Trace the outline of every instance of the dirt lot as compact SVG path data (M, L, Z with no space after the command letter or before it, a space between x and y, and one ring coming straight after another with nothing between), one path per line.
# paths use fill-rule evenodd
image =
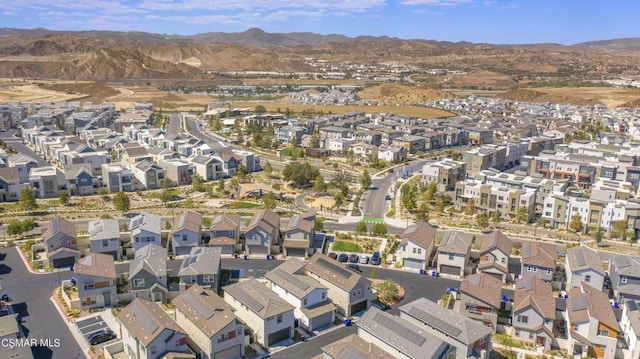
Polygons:
M611 87L576 87L556 88L540 87L542 88L522 89L509 91L503 94L498 94L497 97L503 96L510 99L514 100L538 102L550 102L571 103L579 105L591 105L601 103L606 105L610 108L622 106L628 102L635 101L640 99L640 89L621 88Z
M234 106L254 109L258 105L263 105L267 111L275 111L279 108L283 111L288 108L297 113L305 110L317 113L321 111L326 114L329 113L342 113L352 111L363 111L367 113L389 113L426 118L451 117L454 114L440 110L426 107L416 106L393 106L389 105L383 106L338 106L320 105L298 104L291 104L256 102L235 102Z

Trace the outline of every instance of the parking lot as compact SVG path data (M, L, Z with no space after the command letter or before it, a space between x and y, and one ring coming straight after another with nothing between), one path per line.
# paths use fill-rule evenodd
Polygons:
M91 346L90 339L92 334L100 332L104 332L110 330L115 333L117 333L117 325L114 318L111 313L103 312L95 316L79 320L75 323L81 335L84 340L86 345Z

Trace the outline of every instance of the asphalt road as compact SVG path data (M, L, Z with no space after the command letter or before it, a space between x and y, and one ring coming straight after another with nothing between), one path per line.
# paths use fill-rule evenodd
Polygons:
M13 129L6 132L0 133L0 138L17 151L18 153L30 156L36 160L40 166L49 166L50 164L43 158L33 151L33 150L23 143L23 138L13 137L16 132L17 131Z
M40 346L31 348L35 358L41 359L62 359L85 358L84 354L69 330L66 323L61 317L50 298L58 280L58 273L63 280L71 277L71 272L66 272L42 274L33 274L27 270L15 247L0 248L0 275L2 287L2 293L8 293L12 300L15 310L24 316L23 329L27 337L31 339L44 340L49 339L51 343L57 338L61 344L57 347L53 346L46 347ZM0 358L9 358L10 354L6 348L0 347Z
M178 135L180 132L181 128L180 121L180 117L178 113L169 113L167 119L167 121L165 129L166 133L171 136Z

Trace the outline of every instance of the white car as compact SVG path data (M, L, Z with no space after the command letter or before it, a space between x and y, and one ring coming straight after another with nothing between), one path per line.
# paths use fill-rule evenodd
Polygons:
M368 264L369 260L369 256L365 255L361 255L359 259L359 263L362 264Z

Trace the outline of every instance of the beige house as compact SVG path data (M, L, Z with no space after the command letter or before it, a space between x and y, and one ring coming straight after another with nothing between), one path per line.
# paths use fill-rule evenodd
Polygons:
M401 261L403 267L418 270L426 270L429 265L434 249L435 243L435 236L436 232L435 228L423 221L418 221L417 223L406 228L402 235L398 250L398 260Z
M240 215L236 214L221 214L213 217L211 223L209 230L210 234L210 239L208 243L208 246L220 248L222 254L232 255L236 253L237 246L240 244Z
M446 275L456 277L456 278L463 277L469 260L472 240L471 236L461 232L446 231L444 234L437 250L437 271L442 275Z
M43 240L45 247L48 263L51 268L58 268L71 266L81 257L77 245L77 235L74 223L62 217L56 217L48 223L42 226Z
M482 323L486 326L495 329L497 328L498 310L501 309L501 298L502 282L494 276L484 273L478 273L469 276L462 281L459 291L459 301L455 305L458 309L459 313Z
M315 212L310 211L305 213L293 216L288 222L283 234L283 253L287 256L294 256L303 257L312 255L313 248L312 247L315 235Z
M513 335L514 339L532 343L538 348L545 350L549 350L554 338L553 329L554 321L556 318L556 299L553 294L551 286L535 276L530 276L517 281L514 296L512 315Z
M117 276L113 256L107 254L97 253L91 253L78 261L74 268L75 272L78 294L81 305L81 309L85 310L100 307L109 307L116 303L117 299L117 289L116 284Z
M269 209L265 209L255 214L245 231L245 249L247 254L264 254L268 255L278 253L280 252L280 215Z
M509 258L512 251L512 243L510 239L500 231L494 231L483 236L481 240L480 255L480 260L477 269L480 272L491 274L502 280L503 283L506 283L507 279L510 278L508 266Z

